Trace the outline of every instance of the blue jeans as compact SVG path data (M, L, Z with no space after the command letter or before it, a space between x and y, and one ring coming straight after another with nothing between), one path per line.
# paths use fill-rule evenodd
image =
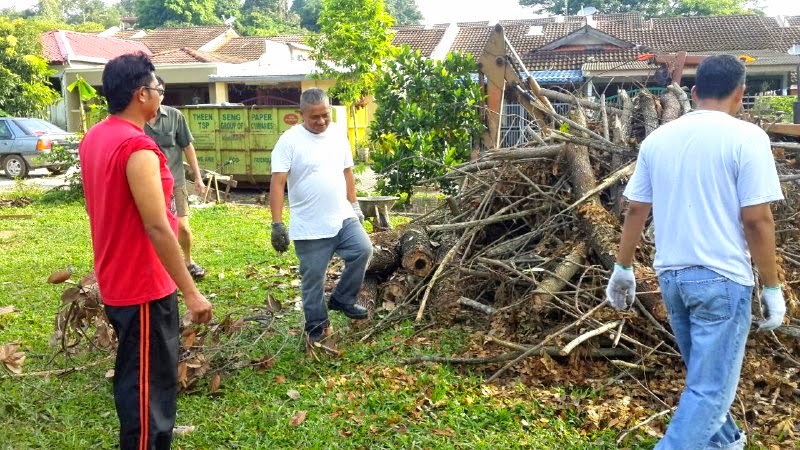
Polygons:
M295 249L300 265L302 299L305 318L305 330L310 334L321 333L328 325L328 311L324 301L324 284L327 268L335 253L345 261L345 267L330 299L340 304L351 305L355 303L357 294L362 285L368 263L372 253L372 244L359 220L354 217L344 220L342 228L335 237L311 240L294 240Z
M664 436L656 446L656 450L744 449L745 437L728 413L735 396L744 356L745 345L751 322L751 300L753 287L740 285L704 267L694 266L682 269L663 272L659 277L660 287L675 337L687 370L685 387L676 410Z

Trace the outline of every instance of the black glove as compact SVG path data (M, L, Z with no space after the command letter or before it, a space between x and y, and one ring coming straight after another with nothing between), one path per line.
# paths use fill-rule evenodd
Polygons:
M271 236L271 242L272 246L277 252L282 253L288 249L290 242L288 231L283 223L272 223Z

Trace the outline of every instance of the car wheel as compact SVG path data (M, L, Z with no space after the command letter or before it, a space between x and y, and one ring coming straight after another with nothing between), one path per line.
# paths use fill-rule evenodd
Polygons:
M10 155L5 158L3 162L3 168L7 176L11 178L23 178L27 177L29 169L25 160L21 156L17 155Z

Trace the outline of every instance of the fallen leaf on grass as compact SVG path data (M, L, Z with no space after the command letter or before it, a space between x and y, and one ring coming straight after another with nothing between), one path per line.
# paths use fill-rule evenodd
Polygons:
M212 394L218 391L221 384L221 376L218 374L214 374L210 382L209 386L209 390Z
M307 411L299 411L290 419L289 424L290 426L295 427L299 426L300 425L305 422L307 415Z
M175 426L173 429L173 436L184 436L196 431L196 427L194 426Z
M285 384L286 380L285 376L281 375L277 375L275 378L275 382L278 384Z
M12 313L16 311L15 307L12 305L8 305L10 306L0 307L0 316L5 315Z
M260 359L251 361L251 364L255 367L257 371L264 371L269 369L273 367L275 363L275 359L270 356L266 356Z
M109 369L105 374L105 378L113 378L115 373L115 370L113 369Z
M26 357L24 352L17 352L18 344L14 343L15 344L8 344L0 347L0 360L6 367L10 371L15 374L22 374L22 366Z
M290 399L295 400L299 399L301 395L299 391L295 390L289 390L287 393L287 395Z
M266 303L267 310L272 313L276 313L281 311L282 307L282 304L271 295L267 295L265 303Z
M63 304L73 303L79 300L81 296L81 292L80 288L76 287L72 287L65 290L62 294L61 298Z
M49 277L47 281L52 284L59 284L64 282L70 278L73 272L69 271L57 271L52 273Z
M182 333L184 340L183 346L186 348L190 348L194 345L197 336L195 331L190 328L186 328Z

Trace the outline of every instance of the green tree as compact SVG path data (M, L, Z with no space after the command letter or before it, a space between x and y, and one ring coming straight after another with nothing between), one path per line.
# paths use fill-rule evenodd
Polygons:
M221 19L226 19L231 17L235 17L237 22L240 22L242 18L242 12L243 0L215 0L215 16Z
M390 15L394 18L395 24L400 25L412 25L419 24L423 17L414 0L386 0L386 8Z
M318 19L322 9L322 0L294 0L290 11L298 16L300 26L310 31L319 32Z
M137 5L136 7L137 0L120 0L116 7L120 13L121 16L136 16L137 12Z
M408 25L419 24L423 17L414 0L385 0L385 8L389 15L393 17L395 25ZM318 19L322 9L322 0L295 0L292 4L291 11L299 16L300 24L305 29L316 32L319 31Z
M47 62L41 56L41 45L39 39L40 30L24 19L11 19L0 17L0 115L25 116L43 116L46 107L51 104L58 98L58 94L51 87L49 77L52 72L47 66Z
M203 0L137 0L136 7L139 26L143 28L154 28L162 26L179 25L211 25L220 24L221 20L215 16L215 3Z
M519 0L519 4L525 6L532 6L536 11L550 14L575 15L583 7L594 7L603 13L641 12L645 17L670 16L701 15L725 15L759 13L758 9L748 9L746 5L753 3L746 0L607 0Z
M44 19L49 20L57 20L64 21L64 11L59 0L39 0L37 8L37 16Z
M471 77L478 69L472 56L450 53L443 62L424 58L420 53L404 45L397 56L386 65L377 83L375 97L378 107L371 128L371 138L376 149L373 153L374 169L383 175L377 186L381 194L405 194L409 202L416 185L422 181L439 177L441 188L447 191L453 187L442 177L452 166L469 160L473 140L483 131L479 108L484 99L479 86Z
M320 72L319 77L334 79L338 82L331 90L331 94L344 104L352 105L373 91L375 76L385 62L396 51L391 42L392 37L389 30L392 25L392 19L385 10L383 0L323 0L321 13L319 18L320 34L310 37L309 42L313 49L312 56Z
M70 0L68 1L62 1L61 4L66 22L70 24L83 24L92 22L100 24L105 28L120 24L121 15L119 9L113 6L109 6L102 0Z
M249 35L271 35L283 33L294 33L300 31L298 16L290 12L290 10L287 0L245 0L241 10L242 17L238 22L237 28L242 34Z
M678 16L706 16L737 15L759 13L761 11L749 9L746 1L742 0L680 0L676 5L671 15Z

